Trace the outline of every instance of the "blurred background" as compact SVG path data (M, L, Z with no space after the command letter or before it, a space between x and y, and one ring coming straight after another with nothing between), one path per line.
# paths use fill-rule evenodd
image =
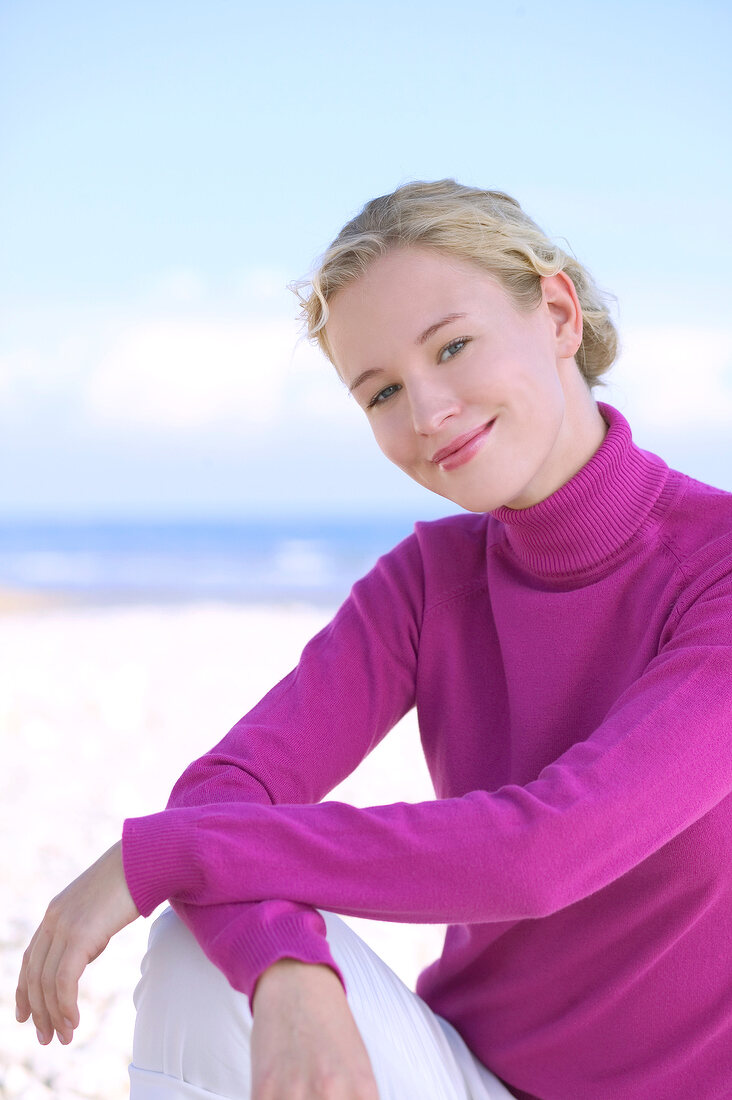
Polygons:
M393 470L374 446L365 419L320 355L299 338L289 281L306 273L346 219L368 199L412 178L453 178L513 193L550 235L563 238L617 300L624 351L604 397L627 413L639 442L699 478L732 488L729 262L732 239L730 138L730 9L727 3L455 3L363 3L129 2L122 5L6 0L0 7L1 208L0 459L0 583L36 588L179 591L188 588L269 598L278 585L331 599L380 547L389 546L418 519L455 510Z
M306 273L346 219L368 199L410 179L452 178L513 193L550 235L563 239L616 299L623 352L601 397L624 411L639 443L699 479L732 490L732 404L730 70L732 11L726 2L605 3L373 2L256 5L232 0L132 0L115 6L80 0L1 0L0 25L0 720L3 881L14 886L1 924L3 995L0 1031L0 1097L123 1097L131 1027L131 994L146 930L142 922L127 930L85 977L82 1027L71 1049L42 1049L12 1018L11 1000L20 954L51 896L117 837L123 816L157 810L184 764L210 746L296 659L300 648L379 553L409 532L415 520L455 511L390 467L374 445L365 419L324 360L300 338L289 281ZM408 719L336 796L363 803L430 796L426 776L414 765L417 731ZM439 947L437 929L375 929L371 939L409 982Z

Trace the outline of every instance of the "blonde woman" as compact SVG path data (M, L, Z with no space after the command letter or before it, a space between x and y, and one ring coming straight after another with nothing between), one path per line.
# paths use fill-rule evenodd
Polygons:
M24 958L18 993L19 1017L33 1016L41 1041L72 1040L78 975L118 928L169 898L172 905L155 924L137 993L138 1021L131 1077L133 1098L294 1097L567 1100L718 1100L732 1093L732 853L732 495L692 480L635 445L625 417L593 396L616 353L616 335L602 298L584 267L549 240L508 195L443 182L410 184L371 202L341 232L300 294L307 326L368 418L378 445L406 474L467 511L422 525L357 583L330 625L308 644L297 667L178 781L165 812L126 822L122 840L52 903ZM436 800L359 809L321 800L414 705ZM449 924L443 951L409 992L335 914Z

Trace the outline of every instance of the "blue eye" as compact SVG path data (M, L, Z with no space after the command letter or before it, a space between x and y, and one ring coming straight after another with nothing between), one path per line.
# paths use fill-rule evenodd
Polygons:
M450 342L439 352L438 359L439 362L446 362L460 352L469 342L468 338L463 337Z
M393 384L386 387L374 396L368 404L367 408L371 408L383 403L401 389L401 385Z

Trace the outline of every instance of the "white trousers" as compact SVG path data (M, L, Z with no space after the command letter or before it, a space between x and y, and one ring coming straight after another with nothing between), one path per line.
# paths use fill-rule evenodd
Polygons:
M142 964L142 978L134 994L137 1014L132 1063L130 1067L131 1100L247 1100L250 1096L250 1039L252 1020L247 997L233 989L220 971L206 958L190 931L169 908L153 924L147 953ZM431 1011L339 917L323 911L330 951L346 978L348 1002L368 1052L381 1100L507 1100L512 1094L474 1057L452 1025Z

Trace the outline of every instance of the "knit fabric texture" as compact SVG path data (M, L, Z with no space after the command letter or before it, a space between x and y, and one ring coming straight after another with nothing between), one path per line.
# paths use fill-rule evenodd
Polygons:
M297 667L177 782L166 811L125 822L123 852L128 885L143 915L168 898L233 985L250 996L261 971L282 956L333 965L317 908L384 920L449 924L442 956L421 974L416 991L456 1027L479 1058L524 1100L718 1100L732 1089L732 494L697 482L635 445L625 418L608 404L598 405L610 428L598 452L566 485L532 508L460 515L421 525L359 581L331 623L308 644ZM430 802L357 808L323 798L414 705L436 797Z

